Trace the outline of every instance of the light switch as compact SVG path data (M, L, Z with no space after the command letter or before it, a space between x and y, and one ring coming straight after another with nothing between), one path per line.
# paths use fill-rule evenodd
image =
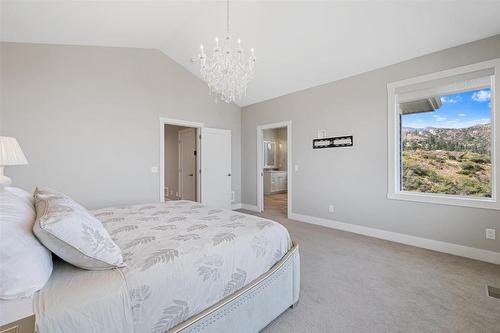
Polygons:
M487 228L486 231L486 239L495 240L496 238L496 230L492 228Z
M319 129L317 132L317 138L320 139L326 138L327 134L327 133L326 129Z
M156 166L152 166L151 168L151 172L154 173L158 173L158 167Z
M330 213L334 213L334 205L330 204L329 207L329 211Z
M295 164L295 171L299 171L299 165L297 164Z

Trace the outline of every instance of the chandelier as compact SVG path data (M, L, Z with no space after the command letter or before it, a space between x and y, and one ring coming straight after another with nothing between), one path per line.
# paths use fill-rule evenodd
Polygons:
M229 0L227 0L226 13L227 20L226 25L226 36L220 46L218 37L215 38L215 46L211 55L205 53L203 45L200 45L200 53L191 61L199 63L201 77L208 85L210 93L215 95L215 102L219 99L227 103L235 102L237 99L241 99L246 93L247 86L254 76L256 59L253 47L250 51L250 55L245 58L245 53L241 45L241 41L239 38L236 45L232 39L229 32Z

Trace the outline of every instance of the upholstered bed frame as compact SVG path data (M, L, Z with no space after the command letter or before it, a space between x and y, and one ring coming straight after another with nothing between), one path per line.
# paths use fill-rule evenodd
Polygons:
M296 241L292 241L292 247L282 259L267 272L242 289L217 303L195 316L167 331L166 333L193 333L197 332L210 333L230 332L247 333L257 333L287 309L298 303L300 287L300 266L299 247Z

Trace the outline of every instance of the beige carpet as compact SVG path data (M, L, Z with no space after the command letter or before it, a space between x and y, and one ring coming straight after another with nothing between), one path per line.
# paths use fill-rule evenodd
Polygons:
M486 285L500 286L500 266L403 245L295 221L274 214L265 216L284 224L294 239L299 240L301 260L301 292L298 306L288 310L263 330L264 333L289 332L500 332L500 300L487 296Z

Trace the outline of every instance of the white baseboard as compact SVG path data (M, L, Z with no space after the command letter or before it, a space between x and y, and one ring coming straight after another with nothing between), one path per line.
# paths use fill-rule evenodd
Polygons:
M256 212L260 212L260 211L256 205L251 205L242 203L240 208L243 209Z
M500 265L500 252L486 250L440 241L423 238L399 233L352 224L305 215L293 213L288 218L298 221L322 226L377 238L404 244L427 249L450 254L478 260Z
M240 209L242 208L242 204L240 203L236 203L238 204L232 204L231 209L234 210Z

